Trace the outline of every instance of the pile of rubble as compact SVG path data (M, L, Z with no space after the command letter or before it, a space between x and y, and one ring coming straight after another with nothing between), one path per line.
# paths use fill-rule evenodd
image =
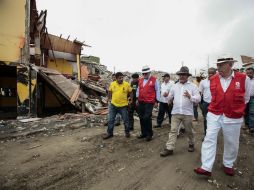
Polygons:
M58 132L62 132L66 130L71 130L80 128L95 127L101 127L106 122L107 118L105 110L104 110L96 114L82 113L75 114L73 113L67 113L63 115L54 115L50 117L42 118L32 118L28 119L0 121L0 140L2 141L15 138L30 137L39 133L49 136L54 136L58 134Z
M103 68L103 73L102 71L100 72L104 74L96 75L97 74L89 75L88 74L88 79L80 81L80 85L83 91L88 96L87 101L85 104L85 109L90 113L94 113L98 112L102 109L107 109L107 94L106 90L109 86L109 85L112 81L111 77L112 73L108 71L103 67L100 68ZM152 71L152 75L156 76L161 81L163 74L164 76L165 72L159 71ZM126 71L127 72L123 72L125 81L130 82L131 80L131 76L133 73ZM176 75L172 74L171 73L171 77L172 81L177 79ZM101 65L96 65L99 69ZM137 73L141 76L143 74L139 73Z

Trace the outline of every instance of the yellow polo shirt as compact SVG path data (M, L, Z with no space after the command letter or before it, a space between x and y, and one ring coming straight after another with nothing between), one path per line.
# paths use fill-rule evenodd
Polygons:
M109 90L112 94L112 98L111 102L114 106L119 107L127 106L128 104L128 92L129 94L132 90L129 83L125 81L124 80L122 84L118 84L117 81L115 81L110 84Z

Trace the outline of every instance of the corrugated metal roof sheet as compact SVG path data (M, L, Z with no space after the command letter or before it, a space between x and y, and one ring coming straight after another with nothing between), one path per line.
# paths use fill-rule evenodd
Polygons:
M81 54L81 49L84 44L80 43L81 42L73 41L75 42L65 39L61 38L57 36L50 34L45 34L45 38L43 37L41 41L41 43L43 48L56 51L69 53L74 54Z

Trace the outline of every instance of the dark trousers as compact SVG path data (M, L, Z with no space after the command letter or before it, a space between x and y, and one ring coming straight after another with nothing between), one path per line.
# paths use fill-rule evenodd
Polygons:
M161 126L162 123L164 119L165 113L167 113L169 118L169 124L171 124L171 116L172 106L168 105L168 103L166 103L160 102L159 106L159 110L157 118L157 125L160 126Z
M206 136L207 124L207 119L206 119L208 111L209 103L208 103L204 101L202 103L202 114L204 118L204 133Z
M135 110L138 114L137 107L135 104L130 104L128 110L129 119L129 123L130 129L133 129L134 125L134 116L133 118L134 114Z
M197 121L198 119L198 105L194 105L193 107L194 113L194 117Z
M152 123L152 112L154 104L151 103L139 102L138 111L139 116L140 120L141 130L141 136L146 137L151 137L153 136Z
M245 124L248 125L249 128L254 128L254 97L252 97L254 96L250 97L250 99L246 106L245 113Z
M118 112L121 116L124 122L125 132L125 133L129 133L129 126L128 113L127 106L121 107L117 107L112 104L110 104L109 107L109 117L108 128L107 132L109 135L113 135L114 126L115 122L115 119Z

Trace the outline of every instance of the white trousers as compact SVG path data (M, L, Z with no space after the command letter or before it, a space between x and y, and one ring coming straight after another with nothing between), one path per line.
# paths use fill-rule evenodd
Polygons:
M217 118L219 119L215 119L208 114L207 117L207 130L205 138L202 144L201 153L201 158L202 164L201 168L207 171L211 172L215 159L216 154L217 140L218 133L222 128L224 143L223 164L225 166L231 168L233 167L233 164L237 157L239 146L239 141L241 124L240 122L234 123L225 123L223 120L224 116L221 116Z

